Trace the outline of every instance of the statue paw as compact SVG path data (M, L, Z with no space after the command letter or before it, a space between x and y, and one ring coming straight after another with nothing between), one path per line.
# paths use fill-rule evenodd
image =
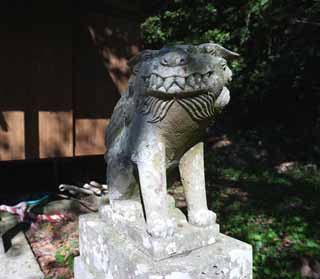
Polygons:
M216 215L213 211L205 209L200 210L196 211L195 211L188 214L189 223L196 226L200 226L204 227L205 226L209 226L215 224L216 220Z
M169 218L166 218L157 214L153 214L152 218L149 222L148 220L147 229L148 233L153 237L158 238L165 238L173 236L173 235L176 230L176 225L175 221Z

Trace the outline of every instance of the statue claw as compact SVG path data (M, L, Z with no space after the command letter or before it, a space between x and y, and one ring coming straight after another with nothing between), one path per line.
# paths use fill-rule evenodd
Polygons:
M166 218L155 213L152 219L153 220L148 221L147 228L148 233L153 237L158 238L165 238L173 236L176 230L176 225L175 221L169 218Z
M216 220L216 214L212 211L207 209L197 210L199 211L190 212L188 215L189 223L193 225L202 227L209 226L215 224Z

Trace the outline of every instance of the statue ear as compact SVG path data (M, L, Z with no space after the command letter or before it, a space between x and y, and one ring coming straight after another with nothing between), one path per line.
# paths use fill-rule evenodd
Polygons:
M238 53L231 51L217 44L213 44L215 45L215 49L216 55L227 59L235 58L241 56Z
M220 45L213 43L206 43L199 46L206 51L205 52L209 53L215 56L224 58L228 59L229 58L234 58L239 56L239 54L235 52L229 50L225 48Z
M149 59L147 58L151 58L154 52L154 50L144 50L142 51L133 57L128 61L128 65L131 69L132 68L139 63L143 61Z

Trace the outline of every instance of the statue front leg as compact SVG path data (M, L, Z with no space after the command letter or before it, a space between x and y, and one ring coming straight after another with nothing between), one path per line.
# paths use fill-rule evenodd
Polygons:
M165 149L162 143L155 143L144 147L139 155L139 159L137 162L140 183L140 187L145 211L148 232L154 237L160 237L164 238L170 236L172 236L175 230L175 224L170 218L168 213L167 196L166 170L165 163Z
M208 210L207 203L205 185L204 165L203 148L203 142L197 144L187 151L181 159L179 167L180 174L186 197L187 204L188 210L188 215L189 223L198 226L208 226L214 224L216 220L216 216L214 212Z

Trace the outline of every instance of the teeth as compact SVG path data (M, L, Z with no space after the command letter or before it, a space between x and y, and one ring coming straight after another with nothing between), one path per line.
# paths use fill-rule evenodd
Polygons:
M183 77L176 77L175 81L178 86L182 89L186 88L185 87L185 78Z
M150 77L146 77L145 80L145 82L148 88L150 81Z
M193 88L195 85L195 80L193 75L190 75L187 79L187 83L189 86Z
M202 79L201 80L201 75L199 74L194 74L195 79L195 83L198 84L200 84Z
M210 72L206 74L205 74L202 79L203 83L206 85L207 85L209 80Z
M194 74L195 86L196 90L197 89L201 88L202 80L201 75L199 74Z
M202 89L206 90L209 87L211 87L217 83L217 76L212 72L208 72L203 75L196 73L192 74L187 77L183 77L179 76L163 78L154 73L150 77L146 77L145 80L146 86L153 90L157 91L156 90L164 92L173 93L180 92L181 90L190 91Z
M174 77L170 77L166 78L163 84L166 90L168 90L174 82L175 81Z
M170 93L177 93L181 91L181 89L175 82L168 90L167 92Z
M217 84L218 77L213 73L212 73L209 78L208 83L209 86L211 87Z
M159 91L166 92L166 90L164 86L160 86L162 87L158 88Z
M161 87L163 84L163 79L159 76L157 77L155 82L156 86L157 89Z
M193 91L194 89L194 88L188 85L186 85L185 90L186 91Z
M152 86L152 89L156 89L156 85L154 84L156 84L157 76L153 74L152 74L150 78L150 82L149 87Z

